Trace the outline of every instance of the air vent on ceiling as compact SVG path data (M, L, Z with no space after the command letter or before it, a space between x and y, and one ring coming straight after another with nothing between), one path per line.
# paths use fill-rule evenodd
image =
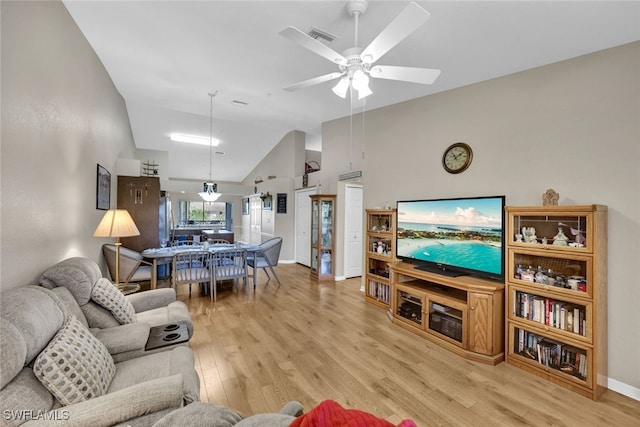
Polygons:
M232 103L238 105L247 106L248 104L248 103L243 101L237 100L233 100Z
M315 27L311 27L311 29L307 34L311 37L321 42L326 44L330 44L331 42L337 38L337 36L331 34L323 30L321 30Z
M224 156L226 153L223 151L214 151L214 153L213 154L217 156Z

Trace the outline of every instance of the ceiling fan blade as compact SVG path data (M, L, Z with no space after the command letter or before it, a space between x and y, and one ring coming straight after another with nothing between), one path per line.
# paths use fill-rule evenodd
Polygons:
M337 72L332 73L310 79L294 84L285 87L282 89L289 91L294 91L312 86L318 84L341 77L344 73Z
M294 27L290 26L280 32L279 34L297 43L311 51L329 60L330 61L339 65L347 65L347 60L346 58L329 47L300 30Z
M378 60L392 48L405 38L416 30L429 19L430 15L427 11L414 2L411 2L361 53L361 58L367 63L372 63Z
M431 69L410 67L377 65L371 68L369 72L371 77L384 79L405 81L423 84L432 84L437 78L441 74L441 70Z

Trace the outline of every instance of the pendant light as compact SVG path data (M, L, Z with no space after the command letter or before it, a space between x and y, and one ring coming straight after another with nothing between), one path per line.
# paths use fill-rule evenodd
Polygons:
M198 193L200 197L204 200L208 202L213 202L217 200L222 194L217 192L217 184L212 182L212 169L213 147L213 98L217 93L209 93L210 99L210 142L209 146L210 150L209 157L210 162L209 169L209 181L204 183L204 187L202 192Z

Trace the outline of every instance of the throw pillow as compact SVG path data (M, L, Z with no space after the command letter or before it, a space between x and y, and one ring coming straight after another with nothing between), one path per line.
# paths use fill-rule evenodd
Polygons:
M95 284L91 293L91 299L106 309L110 311L116 320L121 324L136 323L136 316L134 307L114 285L108 280L104 278L100 278Z
M33 368L34 374L62 405L68 405L103 395L107 390L115 374L116 368L113 360L107 349L73 314L35 360Z

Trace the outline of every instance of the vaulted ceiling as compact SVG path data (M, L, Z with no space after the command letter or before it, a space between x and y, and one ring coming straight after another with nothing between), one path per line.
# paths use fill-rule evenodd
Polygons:
M317 28L336 37L328 46L340 53L354 45L354 20L346 11L346 1L78 1L64 0L64 4L106 68L126 103L137 148L169 152L169 178L204 180L209 174L209 147L170 143L169 133L178 132L210 136L210 93L215 93L213 109L213 135L222 141L215 150L224 152L224 156L214 156L213 180L238 182L244 179L285 134L292 130L306 131L308 149L321 150L320 123L356 113L459 87L635 41L640 39L640 3L609 1L419 1L419 5L432 14L428 21L396 46L379 61L384 64L441 69L442 73L432 86L373 78L370 85L374 93L363 101L338 98L331 90L336 82L328 82L295 92L284 91L282 87L338 70L336 65L279 35L285 27L294 26L305 32ZM407 1L374 1L359 19L358 38L362 47L366 46L408 5Z

